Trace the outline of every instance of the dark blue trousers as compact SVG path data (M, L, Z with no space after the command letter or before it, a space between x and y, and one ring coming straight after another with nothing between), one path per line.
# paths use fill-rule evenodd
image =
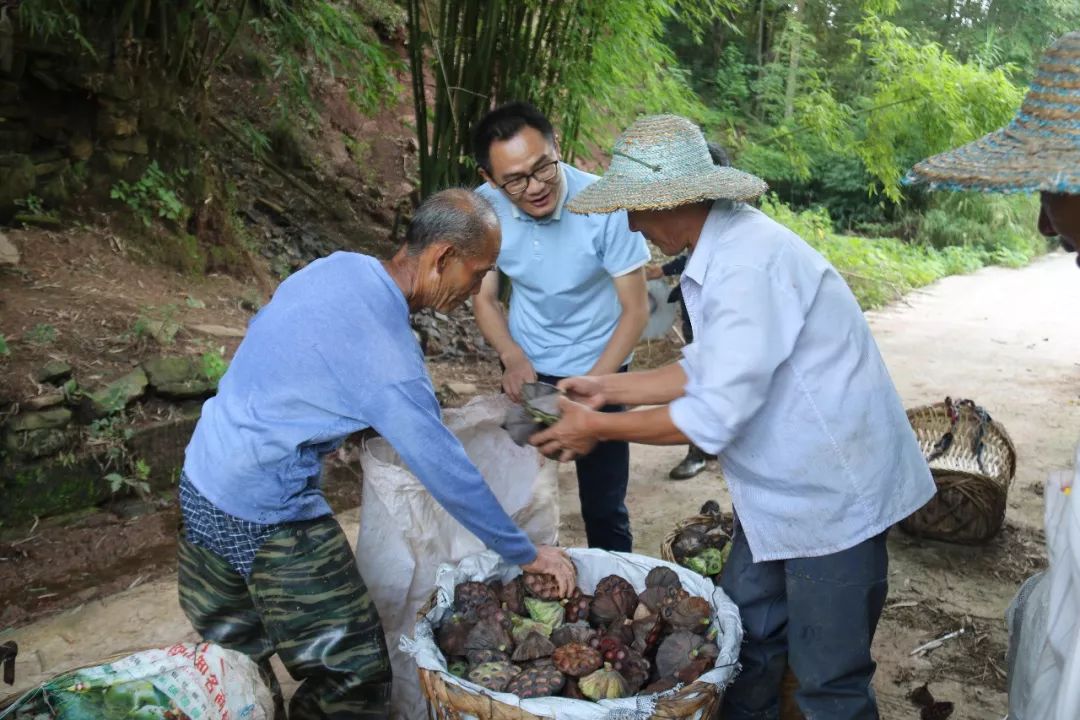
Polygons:
M633 542L628 511L625 502L629 473L629 444L625 442L611 441L598 443L592 452L575 461L581 510L584 521L588 547L625 552L631 552ZM541 382L555 384L563 378L555 376L537 374ZM626 407L612 404L601 409L605 412L623 412ZM622 367L619 372L625 372L628 368Z
M737 528L732 550L721 577L721 587L739 608L745 632L740 657L741 671L723 695L723 720L776 720L779 710L779 691L786 664L790 664L800 683L795 699L807 720L876 720L879 716L871 682L876 666L869 649L887 596L888 559L885 532L844 551L821 557L754 563L744 533Z

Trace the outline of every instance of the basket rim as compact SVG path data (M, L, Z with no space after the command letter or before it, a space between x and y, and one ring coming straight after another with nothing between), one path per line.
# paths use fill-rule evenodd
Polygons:
M721 695L721 690L711 684L696 680L684 686L674 693L658 699L655 704L654 715L666 708L672 706L687 705L686 711L695 711L714 703L718 703ZM508 704L486 695L471 692L466 688L446 682L444 676L448 673L418 667L422 687L426 686L425 680L431 682L438 682L446 689L447 693L458 693L473 698L485 698L487 703L512 710L524 718L541 718L547 720L547 716L537 716L518 706ZM424 694L428 703L434 703L434 699Z
M916 419L911 416L920 414L922 415L947 413L945 401L916 406L906 409L907 417L913 428L917 427ZM1006 428L999 420L991 418L989 424L1001 437L1005 442L1008 448L1015 457L1016 451L1015 444ZM972 424L972 410L967 406L960 406L960 416L958 422L968 424Z
M1015 444L1004 425L998 420L991 418L988 423L989 431L997 436L1005 445L1004 459L1007 469L1003 479L1003 484L1007 489L1015 478L1018 462L1018 457ZM905 412L915 434L928 430L930 419L938 420L943 416L948 417L947 405L943 400L938 402L909 408ZM999 475L986 473L935 467L938 458L932 461L927 458L927 463L933 474L965 475L972 478L995 482L1001 482ZM962 404L959 408L957 425L970 426L976 424L976 417L971 407ZM942 456L973 456L972 452L962 449L954 443Z

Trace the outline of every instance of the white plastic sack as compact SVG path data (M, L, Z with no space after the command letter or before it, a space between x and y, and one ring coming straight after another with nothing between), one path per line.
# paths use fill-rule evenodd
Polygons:
M657 695L591 702L559 698L541 698L522 700L511 694L494 692L448 673L445 660L436 643L434 631L446 614L452 611L454 588L458 583L470 580L485 582L497 578L505 582L520 574L518 567L506 565L494 552L486 551L466 559L456 566L447 564L440 568L437 576L438 598L436 606L417 624L415 638L401 638L401 650L413 656L418 666L430 670L442 671L445 682L466 688L535 715L563 720L644 720L652 715ZM700 681L712 684L723 690L734 677L742 638L742 626L737 608L721 589L705 578L683 567L650 557L592 549L570 548L568 552L578 570L578 585L587 593L592 593L597 583L606 576L614 574L624 577L640 592L645 589L645 576L656 566L669 567L677 573L684 587L690 594L706 598L712 606L719 653L715 668L700 677Z
M1080 717L1080 505L1075 501L1073 490L1080 493L1080 447L1077 447L1075 474L1061 472L1052 474L1048 480L1044 495L1046 502L1046 539L1049 558L1049 569L1026 582L1011 605L1006 617L1010 630L1009 655L1009 719L1014 720L1075 720Z
M433 594L436 571L442 563L455 563L486 548L479 540L445 512L406 467L387 441L377 438L366 443L361 457L364 481L356 562L378 611L385 632L393 669L392 718L426 718L415 665L410 655L398 650L398 637L412 634L418 613ZM443 421L454 432L505 510L536 544L555 544L559 520L557 463L547 461L531 447L518 447L500 426L511 403L504 396L476 398L463 408L445 410Z
M179 643L171 647L138 652L110 662L80 669L54 677L26 693L0 713L0 718L10 717L14 719L46 717L61 720L146 720L174 716L204 720L270 720L275 716L272 693L262 680L257 664L244 654L209 643L188 644Z

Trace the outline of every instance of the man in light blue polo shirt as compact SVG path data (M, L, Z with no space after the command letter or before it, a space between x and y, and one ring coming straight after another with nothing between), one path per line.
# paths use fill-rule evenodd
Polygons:
M564 204L599 178L561 162L552 126L540 111L528 103L516 102L501 106L484 117L474 130L474 154L487 184L476 190L495 206L504 235L496 266L511 280L512 295L508 322L498 298L498 272L490 272L473 304L480 330L499 354L504 370L502 387L511 399L519 401L522 384L538 380L553 383L570 376L611 374L625 370L649 316L643 267L651 257L643 236L628 229L625 213L587 217L564 212ZM629 444L624 442L599 443L594 451L576 461L581 508L589 547L630 552L632 537L625 500L629 471Z

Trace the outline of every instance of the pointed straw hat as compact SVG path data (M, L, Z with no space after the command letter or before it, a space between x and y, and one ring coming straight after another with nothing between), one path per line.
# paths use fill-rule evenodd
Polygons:
M974 190L993 192L1025 192L1044 191L1054 193L1080 194L1080 32L1072 32L1063 36L1046 51L1018 114L1008 126L971 143L924 160L916 165L905 178L905 183L929 182L931 189Z
M639 118L616 141L610 166L602 178L576 195L566 206L573 212L581 214L613 212L617 210L647 210L671 208L711 199L746 201L757 198L767 190L767 183L753 175L728 167L713 165L703 133L693 122L677 115L659 115Z

